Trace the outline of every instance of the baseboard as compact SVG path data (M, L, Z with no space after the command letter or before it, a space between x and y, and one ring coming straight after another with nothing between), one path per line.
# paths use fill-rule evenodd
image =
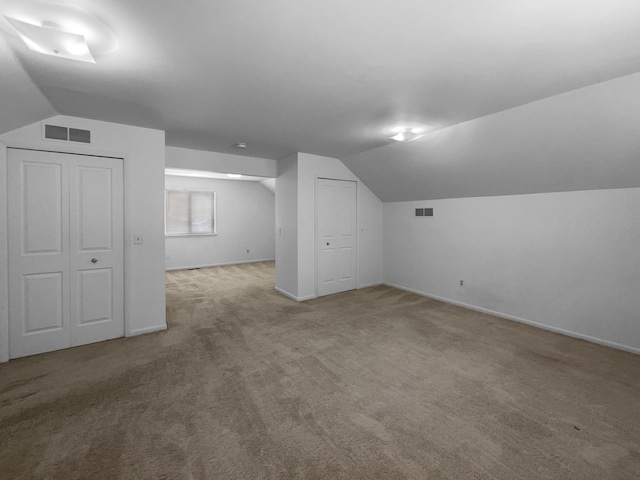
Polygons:
M302 297L298 297L298 301L300 302L314 299L318 298L317 295L309 295Z
M385 284L382 282L372 282L374 283L369 283L361 285L358 286L357 289L361 289L378 286Z
M383 282L384 285L395 288L429 298L487 314L550 331L574 338L632 353L636 354L640 354L640 348L633 347L602 339L567 330L515 316L477 306L435 295L387 282Z
M165 324L161 324L163 325L156 325L151 327L147 327L139 329L133 330L127 335L126 336L128 337L140 335L150 333L166 330L167 329L167 325Z
M171 271L193 269L204 268L222 266L235 265L244 264L257 263L271 261L275 261L275 258L269 258L267 259L261 259L246 261L229 262L212 264L203 264L199 265L187 266L174 267L166 268L165 271Z
M279 293L297 302L300 302L317 298L317 296L313 295L311 295L303 297L298 297L294 295L289 292L278 287L275 287L275 290Z

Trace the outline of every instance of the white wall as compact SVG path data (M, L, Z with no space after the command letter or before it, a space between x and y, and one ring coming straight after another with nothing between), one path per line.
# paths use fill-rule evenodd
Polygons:
M297 154L278 161L278 175L276 179L276 193L275 197L276 217L276 290L296 299L298 298L298 205L297 201L298 191L298 167Z
M640 188L620 189L391 203L384 203L384 281L388 284L546 328L640 353ZM434 217L418 218L413 215L416 207L434 207ZM462 278L464 287L458 285Z
M176 269L271 260L275 259L275 196L259 182L202 178L167 175L165 181L166 188L212 190L216 192L217 212L217 236L169 236L165 238L166 269Z
M277 174L278 165L276 160L215 152L196 150L185 148L166 146L166 168L176 168L216 172L221 173L234 173L275 178Z
M0 231L0 362L5 362L9 360L9 348L8 287L8 238L6 225L8 225L7 196L7 174L6 161L7 155L5 146L0 142L0 227L2 227Z
M358 182L357 214L358 222L358 288L382 283L382 202L338 159L303 153L299 153L280 162L280 172L276 186L276 226L278 230L283 226L282 235L278 235L276 253L277 265L276 286L298 300L305 300L316 297L315 223L316 178L320 177L354 181ZM293 216L297 216L297 222L294 226Z
M125 182L125 311L126 319L125 332L127 336L166 328L165 306L164 239L164 171L165 148L163 131L64 116L56 116L46 120L53 124L92 130L92 142L90 146L72 143L42 140L41 121L1 135L0 141L8 146L22 146L75 153L111 155L124 158ZM143 234L144 245L132 245L133 234ZM0 180L0 196L6 196L6 182ZM9 348L0 343L0 355L4 355ZM2 273L6 276L6 265L0 265ZM6 235L6 220L2 229L2 236ZM5 306L0 306L0 313L4 311ZM7 320L0 318L0 324Z
M382 279L382 204L378 198L338 159L303 153L298 153L298 262L298 297L302 299L316 297L315 230L315 185L317 177L346 180L358 181L357 215L358 221L358 288L381 283Z

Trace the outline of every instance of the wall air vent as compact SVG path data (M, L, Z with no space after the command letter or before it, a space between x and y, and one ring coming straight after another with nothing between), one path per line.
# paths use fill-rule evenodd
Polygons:
M84 143L91 143L91 132L88 130L69 128L69 141L79 142Z
M62 140L67 141L68 139L68 129L65 127L53 125L45 125L45 138L48 139Z
M420 217L433 216L433 208L416 208L415 211L415 215L416 217Z
M87 130L73 128L69 128L61 126L44 124L44 138L52 140L67 141L83 143L91 143L91 132Z

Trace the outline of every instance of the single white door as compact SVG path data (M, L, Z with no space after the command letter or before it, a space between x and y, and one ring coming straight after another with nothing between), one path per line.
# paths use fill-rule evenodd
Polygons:
M356 243L357 220L356 215L356 183L351 181L317 179L317 214L316 218L317 232L317 294L321 296L356 289L357 258Z
M124 334L123 291L123 161L116 159L16 149L8 149L9 213L9 301L10 357L15 358L118 337Z

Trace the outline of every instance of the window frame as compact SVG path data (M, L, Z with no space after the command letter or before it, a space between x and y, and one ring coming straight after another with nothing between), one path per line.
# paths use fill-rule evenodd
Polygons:
M213 190L181 188L165 188L165 210L164 214L165 226L165 237L182 237L205 236L214 236L218 235L217 230L217 193ZM192 204L191 199L191 193L201 193L210 194L212 197L212 221L213 227L211 232L199 233L188 232L172 233L168 233L167 230L168 205L170 192L180 192L189 194L189 216L188 225L190 229L193 229L191 208Z

